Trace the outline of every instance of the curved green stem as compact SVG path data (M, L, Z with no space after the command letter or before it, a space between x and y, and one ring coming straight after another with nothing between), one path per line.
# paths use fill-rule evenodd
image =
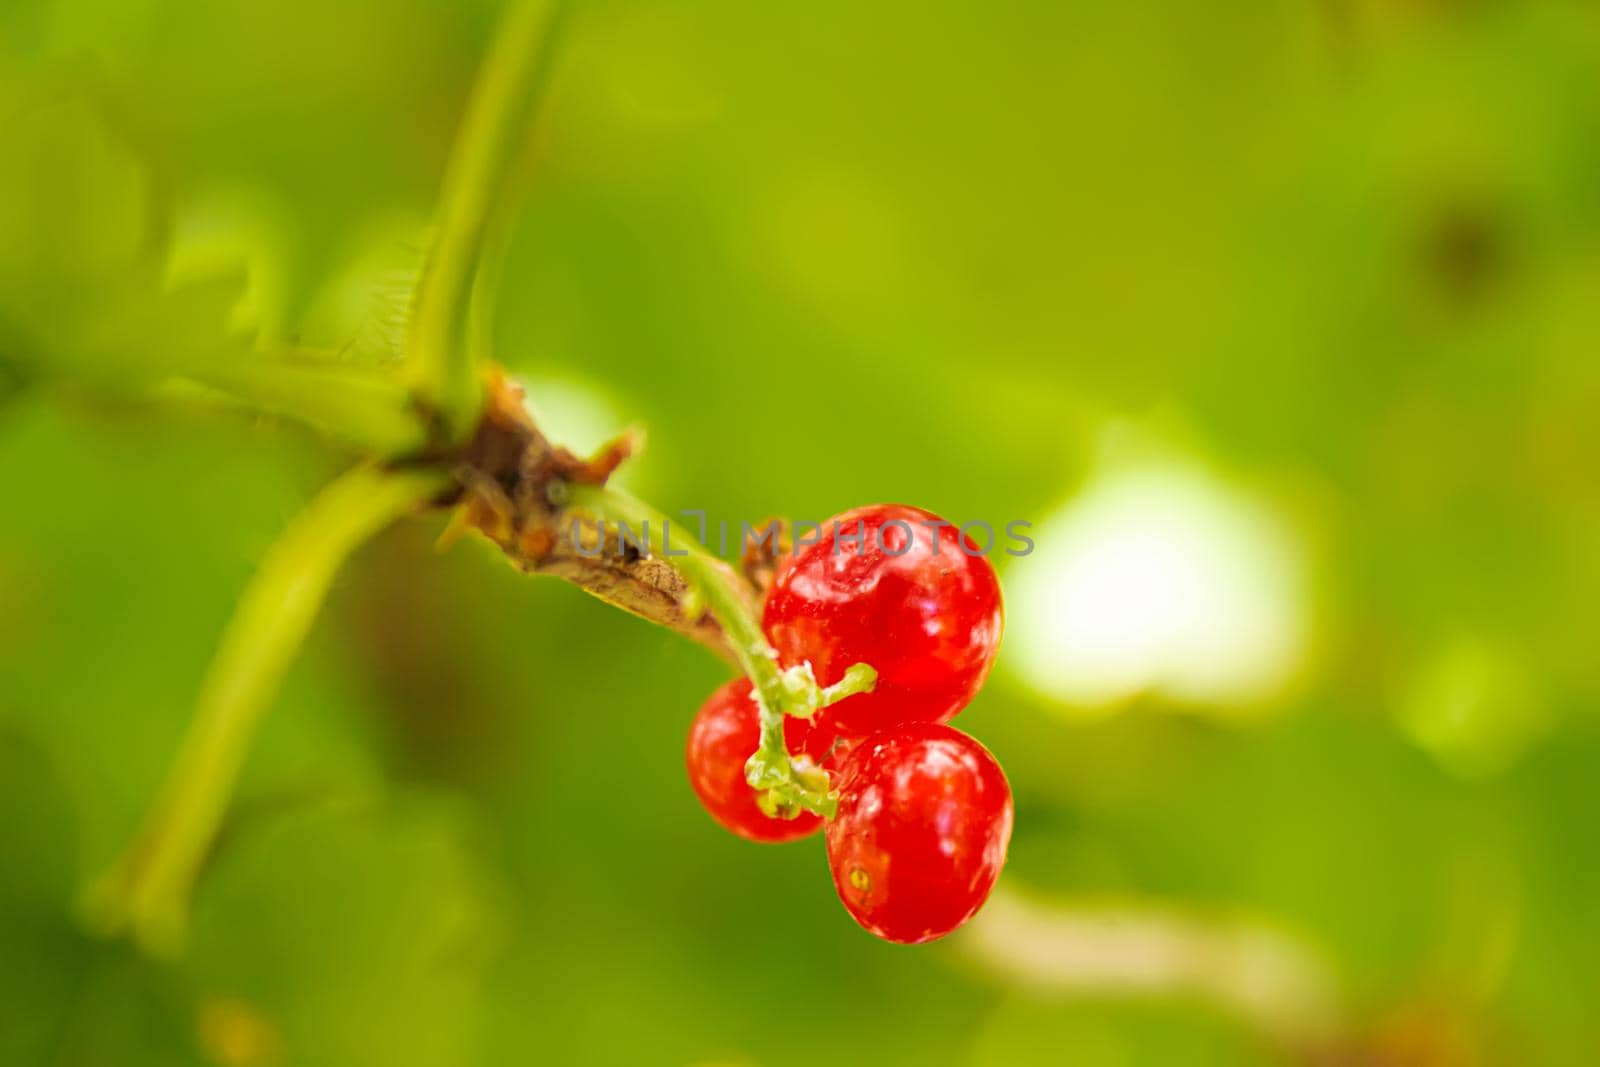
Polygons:
M715 617L742 670L751 680L760 707L761 743L746 767L751 787L766 791L762 807L775 816L792 817L805 809L831 818L837 803L825 775L805 757L790 757L782 728L785 714L808 718L822 707L875 687L876 671L867 664L853 664L839 682L825 689L817 685L808 664L783 669L744 598L733 588L730 571L679 526L667 537L668 519L652 507L614 488L571 486L568 502L602 519L623 524L684 576L701 606Z
M182 943L190 892L214 840L254 733L319 609L335 573L353 549L396 518L441 492L450 483L447 474L432 470L393 471L362 464L325 487L273 545L243 595L205 679L194 716L180 752L139 833L115 867L90 889L87 905L90 921L107 933L126 931L152 952L172 952Z
M552 45L565 6L558 0L519 0L506 15L491 52L479 74L447 168L436 221L437 231L415 293L407 342L408 370L417 399L438 419L443 444L457 444L472 432L481 407L482 393L470 331L475 284L489 243L495 207L506 187L524 133L533 114L554 53Z

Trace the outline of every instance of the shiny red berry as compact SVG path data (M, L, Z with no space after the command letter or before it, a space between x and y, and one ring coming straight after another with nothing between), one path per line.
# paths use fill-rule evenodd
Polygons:
M796 819L770 818L757 805L757 792L750 787L745 776L746 761L756 752L760 741L759 711L749 679L740 677L719 687L698 712L690 731L685 752L690 783L708 813L725 828L745 838L760 842L784 842L807 836L822 826L820 816L804 811ZM799 751L798 746L791 741L791 750Z
M867 662L879 672L873 692L854 695L818 713L815 729L856 738L908 721L946 722L969 702L984 682L1000 641L1002 626L1001 592L993 567L971 540L933 513L902 505L875 505L848 511L823 524L819 542L802 547L781 565L764 608L763 625L768 638L786 666L809 661L820 685L834 684L854 662Z
M848 912L869 932L895 943L919 943L946 935L971 918L987 899L1005 861L1014 816L1009 785L995 758L973 738L942 724L914 724L875 735L860 744L843 767L838 813L826 828L827 852L835 886Z

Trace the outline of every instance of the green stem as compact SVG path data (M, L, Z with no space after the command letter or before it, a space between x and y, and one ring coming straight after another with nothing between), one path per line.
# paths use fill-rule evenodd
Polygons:
M408 386L397 375L377 369L339 363L331 358L294 357L232 360L185 371L186 379L218 391L256 410L299 421L354 445L374 456L393 457L414 453L427 443L427 426L414 406Z
M449 476L433 470L394 471L362 464L335 480L314 499L271 548L242 597L209 670L186 738L161 792L138 835L112 870L91 889L87 903L90 920L108 933L127 931L149 950L171 953L182 943L190 892L214 841L254 734L318 611L335 573L354 548L398 517L444 490Z
M790 757L784 738L784 715L810 717L820 708L854 694L872 690L877 674L868 664L853 664L839 682L824 689L818 686L808 665L783 669L746 602L732 585L733 577L724 564L676 525L668 538L668 520L653 507L614 488L570 486L569 503L605 520L621 523L647 543L649 552L665 560L683 575L699 603L714 616L739 664L752 683L760 710L761 742L746 768L751 787L766 791L764 806L771 814L792 817L805 809L831 818L837 805L826 776L804 757Z
M490 240L495 207L504 191L552 61L554 40L564 5L558 0L521 0L509 10L480 73L448 164L436 220L437 232L417 287L407 342L410 382L420 403L438 418L444 444L456 444L471 433L482 405L482 391L469 332L475 282Z

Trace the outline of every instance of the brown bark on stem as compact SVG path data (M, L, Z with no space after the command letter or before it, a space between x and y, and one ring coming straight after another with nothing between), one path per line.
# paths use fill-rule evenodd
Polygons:
M524 573L549 575L568 581L610 604L697 641L732 663L736 661L716 621L693 602L688 582L666 560L642 555L620 541L617 528L564 503L569 484L603 485L616 468L639 448L641 435L628 431L587 460L551 443L535 425L522 402L522 390L496 371L487 384L489 402L480 428L461 456L457 472L461 489L441 503L456 505L456 516L440 542L447 544L468 531L480 533L500 548L512 564ZM732 587L744 595L755 612L763 592L749 573L728 566Z

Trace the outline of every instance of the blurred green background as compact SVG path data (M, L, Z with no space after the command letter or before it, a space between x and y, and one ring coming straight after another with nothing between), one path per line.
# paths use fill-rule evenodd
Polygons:
M265 546L346 457L306 432L206 405L154 385L181 358L294 339L380 360L391 347L445 156L499 5L371 0L8 0L0 9L0 817L0 1063L26 1065L874 1064L1593 1064L1600 1058L1600 13L1591 4L1450 0L807 4L593 0L576 5L527 161L527 202L508 247L495 342L549 428L580 447L636 421L651 439L624 482L665 509L696 507L733 522L902 499L959 520L1033 521L1037 552L1001 562L1010 615L996 676L957 723L995 750L1017 792L1011 862L990 910L944 943L911 949L875 942L836 903L818 840L762 849L725 835L697 807L681 768L687 722L726 669L707 653L552 580L521 577L478 542L435 554L440 520L403 523L354 559L277 701L198 899L190 952L167 964L79 933L74 898L132 834L177 745L220 629Z

